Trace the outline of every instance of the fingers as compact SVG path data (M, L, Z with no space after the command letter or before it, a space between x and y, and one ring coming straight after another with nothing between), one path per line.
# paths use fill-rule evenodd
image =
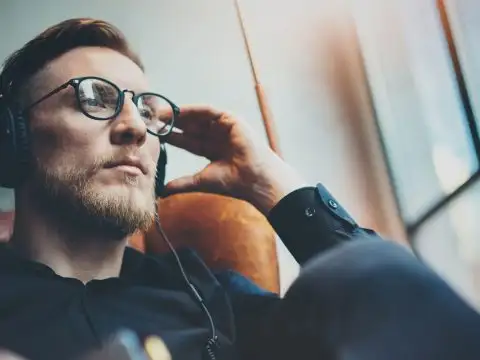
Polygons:
M206 130L212 122L214 122L221 118L224 113L220 111L212 108L213 107L203 106L188 105L180 108L180 113L176 119L174 126L187 132L198 132Z
M179 118L191 117L204 119L205 118L216 118L220 117L223 113L222 111L212 108L214 107L203 105L185 105L180 108Z
M191 176L185 176L171 181L167 183L164 189L162 196L164 197L172 195L179 193L194 192L199 190L199 184L198 177L195 175Z
M210 160L218 159L230 153L229 150L229 139L228 135L229 127L225 126L224 128L210 131L206 131L202 133L190 133L182 132L184 133L173 132L168 135L164 140L166 143L185 150L193 154L207 158Z
M173 132L166 137L165 142L199 156L207 156L206 152L205 141L202 141L201 138L196 138L192 136L188 136L188 135L184 133L179 133Z

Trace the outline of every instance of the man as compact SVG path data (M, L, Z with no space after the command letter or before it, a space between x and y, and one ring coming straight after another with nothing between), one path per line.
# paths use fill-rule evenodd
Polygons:
M3 183L15 187L16 215L12 240L0 250L0 347L30 359L74 359L100 347L121 328L131 329L142 339L152 335L163 338L174 359L413 359L475 359L480 355L480 318L445 283L401 247L381 240L374 232L359 227L322 185L309 186L298 173L269 150L244 123L230 115L208 107L178 106L162 95L152 93L141 64L119 31L106 22L75 18L49 28L7 59L2 74L2 118L3 140L1 159ZM125 246L130 234L150 227L156 214L154 194L156 167L162 141L208 158L211 163L199 173L169 182L165 195L188 191L218 192L249 201L267 217L283 241L303 267L302 272L283 299L253 287L234 287L219 274L216 278L192 252L181 253L180 262L190 280L184 276L173 256L147 257Z

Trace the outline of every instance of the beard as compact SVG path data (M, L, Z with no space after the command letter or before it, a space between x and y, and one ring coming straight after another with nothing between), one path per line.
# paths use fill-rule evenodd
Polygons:
M121 240L139 230L144 231L148 230L152 224L156 211L155 195L153 181L151 191L147 194L137 187L138 179L125 173L125 184L133 188L122 191L106 191L95 183L93 176L114 158L97 159L89 169L83 170L70 166L44 166L41 161L37 160L33 177L33 187L32 195L43 212L51 216L60 227L68 227L67 231L75 230L78 235L80 233ZM133 190L136 194L132 195Z

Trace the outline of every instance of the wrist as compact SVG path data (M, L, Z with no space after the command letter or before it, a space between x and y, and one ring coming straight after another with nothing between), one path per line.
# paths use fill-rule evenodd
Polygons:
M286 196L294 191L308 186L308 182L299 175L299 174L286 164L284 162L282 166L274 168L263 177L263 180L258 182L253 185L253 191L251 203L263 214L267 216L274 207Z

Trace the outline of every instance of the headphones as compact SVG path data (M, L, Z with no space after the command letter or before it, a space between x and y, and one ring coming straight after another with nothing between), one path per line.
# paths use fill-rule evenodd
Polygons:
M0 92L0 186L13 189L17 187L27 178L29 173L32 154L30 144L30 133L27 120L23 114L10 106L6 98ZM160 153L157 165L155 184L155 193L157 197L161 196L165 185L167 158L166 146L162 143L160 147Z

